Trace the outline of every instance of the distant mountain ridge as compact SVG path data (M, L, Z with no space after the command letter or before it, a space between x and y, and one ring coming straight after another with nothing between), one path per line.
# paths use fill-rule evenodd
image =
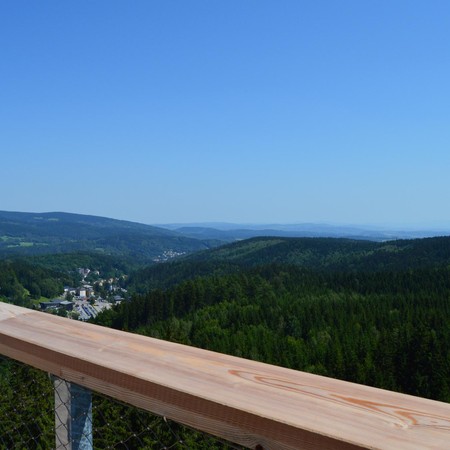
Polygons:
M22 256L55 253L65 253L77 251L93 251L106 254L131 256L145 260L150 260L161 257L168 252L172 254L184 254L206 249L218 244L211 241L195 239L167 229L139 223L96 216L58 212L36 213L0 211L0 256L18 255Z
M293 224L237 224L220 222L218 223L167 224L160 226L167 229L181 233L186 236L203 239L217 239L229 242L237 240L268 236L285 237L324 237L343 238L378 241L421 238L448 235L450 231L445 229L416 229L404 230L367 226L345 225L338 225L307 223Z

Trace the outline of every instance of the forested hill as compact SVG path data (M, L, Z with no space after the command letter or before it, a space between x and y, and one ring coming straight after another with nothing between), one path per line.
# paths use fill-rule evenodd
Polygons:
M17 260L13 261L0 261L0 301L11 301L16 304L22 306L30 306L30 300L38 300L43 296L47 298L55 297L61 294L64 285L71 285L75 279L70 274L60 271L55 270L25 261Z
M193 255L186 259L190 261L226 261L248 266L264 265L270 263L290 264L317 269L340 270L370 270L401 269L436 266L444 264L450 264L450 237L441 237L380 242L339 238L279 238L263 237L242 241Z
M139 292L145 292L152 288L168 287L186 279L193 278L197 276L218 275L235 272L247 268L271 264L292 265L320 271L348 272L355 271L361 272L404 271L412 269L440 267L450 265L450 237L440 237L420 239L379 242L360 240L329 238L294 238L265 237L246 240L193 254L170 263L146 268L135 273L130 279L130 287Z
M176 232L152 226L132 222L93 216L57 212L53 213L29 213L0 211L0 256L18 255L23 256L41 254L64 253L80 251L96 252L113 255L123 255L149 261L162 255L166 252L179 253L189 253L210 248L218 243L186 237Z

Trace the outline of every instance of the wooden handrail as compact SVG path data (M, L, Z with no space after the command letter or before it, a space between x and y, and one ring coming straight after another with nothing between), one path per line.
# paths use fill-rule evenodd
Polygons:
M353 449L360 448L383 449L450 449L450 404L424 399L278 367L67 319L0 302L0 353L69 381L171 419L194 428L251 448L266 449Z

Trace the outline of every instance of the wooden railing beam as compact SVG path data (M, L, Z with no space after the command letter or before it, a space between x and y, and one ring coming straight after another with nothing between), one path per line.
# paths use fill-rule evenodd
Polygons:
M0 304L0 353L33 366L91 390L96 391L203 431L251 448L294 450L371 448L376 449L447 449L450 441L450 404L414 397L269 365L62 318L5 304Z

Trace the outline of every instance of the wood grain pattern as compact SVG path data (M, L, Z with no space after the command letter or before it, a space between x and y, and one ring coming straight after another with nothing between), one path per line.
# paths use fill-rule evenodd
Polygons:
M355 449L360 448L383 449L450 449L450 405L278 367L84 323L0 303L0 353L49 372L62 378L201 430L251 448L276 449Z

